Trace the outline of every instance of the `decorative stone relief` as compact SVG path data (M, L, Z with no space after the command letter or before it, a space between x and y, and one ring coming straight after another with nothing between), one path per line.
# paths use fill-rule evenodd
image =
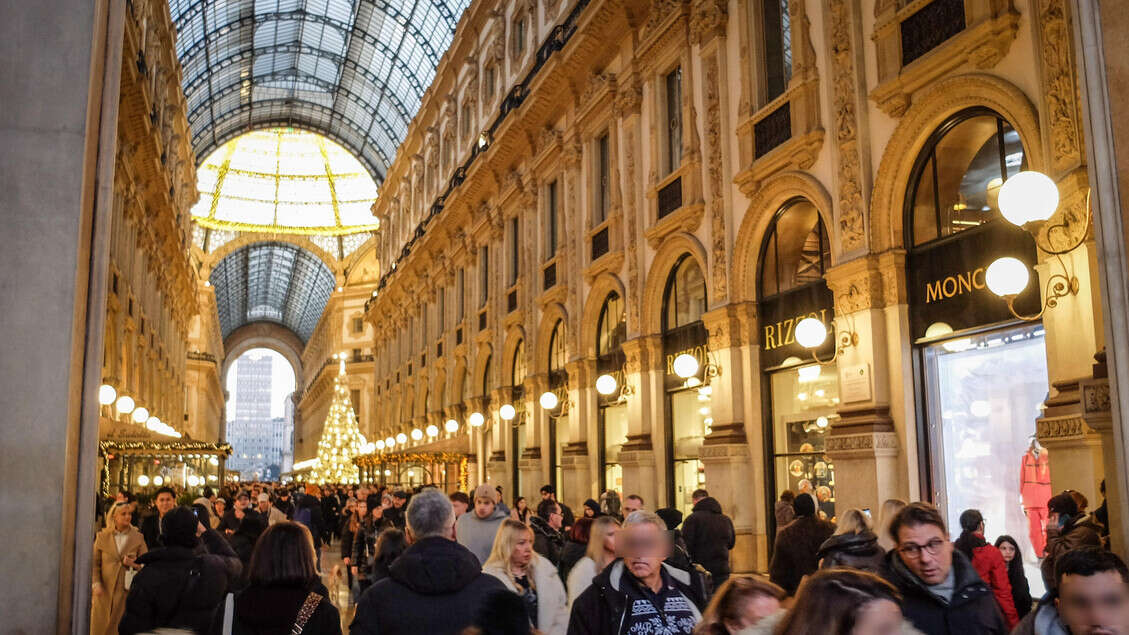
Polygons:
M694 6L691 18L690 31L691 43L705 45L715 37L724 37L728 19L728 2L724 0L699 0Z
M856 104L857 84L851 34L851 4L845 0L830 0L830 11L832 79L834 91L833 101L836 120L836 140L838 152L837 182L837 197L841 246L845 252L850 252L865 246L865 222L863 216L864 204L860 182L862 178L859 153L857 108Z
M830 454L874 450L896 450L898 446L896 433L887 432L836 436L832 434L826 441L825 451Z
M712 242L711 246L713 294L717 302L724 302L728 296L728 263L726 242L723 163L722 152L719 83L719 64L717 55L703 59L704 77L704 93L706 113L705 128L708 146L707 169L711 197L709 202Z
M1079 132L1079 119L1078 88L1076 84L1076 71L1071 50L1073 41L1064 0L1042 0L1038 21L1042 43L1041 50L1043 69L1043 89L1051 161L1056 171L1063 171L1075 166L1082 158L1082 142Z
M1066 417L1068 418L1043 419L1037 420L1037 438L1041 441L1052 440L1079 439L1084 437L1089 430L1082 419L1078 417Z
M640 313L642 286L639 274L637 239L638 235L638 207L636 199L635 133L633 123L628 123L624 128L624 148L625 166L624 181L627 185L624 197L624 210L626 233L628 282L627 315L627 333L637 332L640 327Z

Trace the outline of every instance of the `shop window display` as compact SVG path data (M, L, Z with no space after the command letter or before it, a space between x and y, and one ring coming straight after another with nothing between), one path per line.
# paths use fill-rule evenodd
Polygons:
M601 454L602 492L611 489L622 493L622 468L619 464L619 455L627 435L627 407L617 393L599 396L599 430ZM599 317L596 342L597 372L610 374L617 382L617 387L621 387L624 380L622 369L624 362L622 346L626 333L624 303L619 294L613 291L606 297Z
M601 408L602 423L604 431L604 466L605 490L609 489L622 493L623 470L619 462L620 451L627 440L627 404L618 404Z
M777 489L789 489L796 493L809 493L816 498L820 517L830 521L836 518L834 463L825 452L827 435L838 418L839 391L838 372L835 366L807 365L774 372L770 377L773 407L774 465Z

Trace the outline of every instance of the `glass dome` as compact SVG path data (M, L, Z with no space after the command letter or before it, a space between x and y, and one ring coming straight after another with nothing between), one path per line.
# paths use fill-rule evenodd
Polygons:
M207 229L311 235L338 236L377 230L378 222L370 212L377 195L376 184L366 169L351 153L336 143L315 133L290 128L273 128L249 132L229 141L211 154L198 169L199 200L192 210L193 221Z

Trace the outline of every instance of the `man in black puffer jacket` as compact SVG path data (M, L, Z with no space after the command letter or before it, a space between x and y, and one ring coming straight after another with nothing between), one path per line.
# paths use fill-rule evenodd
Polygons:
M682 535L692 561L702 565L711 575L715 588L728 579L730 573L729 552L735 546L735 530L731 519L722 513L722 509L718 501L710 496L706 490L698 489L692 493L693 510L683 523Z
M132 582L119 630L121 635L149 632L162 627L189 629L197 633L207 632L213 613L241 572L241 563L225 539L212 529L205 529L190 508L181 506L166 513L160 523L160 541L164 548L150 551L136 560L144 566Z
M433 487L413 496L407 507L407 528L413 544L390 565L388 577L372 585L360 598L355 617L350 627L350 635L457 635L473 623L476 614L490 591L505 590L505 586L495 577L482 573L478 558L466 548L454 541L454 510L446 495Z
M927 635L1004 635L1009 631L991 590L965 556L954 548L942 517L935 507L927 503L915 502L903 508L890 523L889 531L897 546L886 555L881 575L894 585L903 596L902 613L913 626Z

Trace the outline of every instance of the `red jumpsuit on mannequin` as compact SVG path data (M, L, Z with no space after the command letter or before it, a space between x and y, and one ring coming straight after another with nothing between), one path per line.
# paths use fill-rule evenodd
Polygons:
M1037 558L1043 558L1046 542L1047 504L1052 494L1049 470L1049 452L1034 440L1022 459L1020 492L1029 527L1029 537Z

